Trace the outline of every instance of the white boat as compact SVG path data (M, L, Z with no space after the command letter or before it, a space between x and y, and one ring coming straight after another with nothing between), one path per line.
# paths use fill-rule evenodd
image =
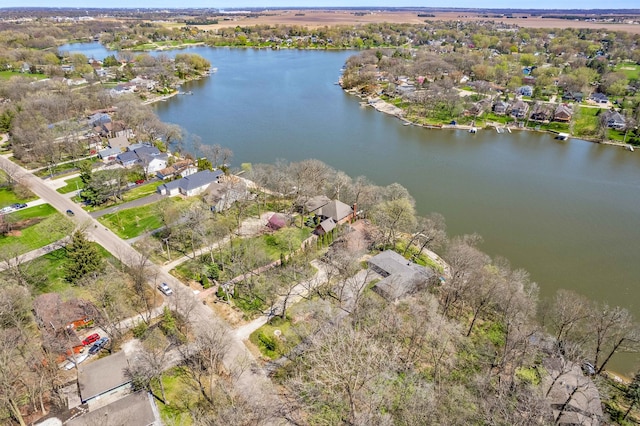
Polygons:
M634 152L634 149L632 145L627 145L627 150L631 152Z
M469 133L473 133L473 134L477 133L477 129L476 127L472 127L469 129Z
M569 138L569 134L565 133L558 133L558 134L555 138L555 139L562 140L567 140Z

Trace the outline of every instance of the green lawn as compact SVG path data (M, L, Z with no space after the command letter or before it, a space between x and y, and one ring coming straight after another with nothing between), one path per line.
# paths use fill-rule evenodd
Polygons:
M39 248L56 241L67 235L73 228L73 224L65 217L57 212L48 204L41 205L17 211L8 215L9 219L14 221L33 220L37 223L20 230L11 235L5 236L0 236L0 250L11 245L19 245L21 254Z
M283 320L276 316L268 323L259 328L250 335L249 340L256 345L264 356L273 360L277 359L286 354L301 341L297 333L293 331L290 320Z
M38 79L43 79L47 78L47 76L42 74L20 73L22 72L6 70L4 71L0 71L0 80L8 80L12 77L17 76L30 77Z
M97 219L104 225L110 229L119 236L124 239L133 238L147 232L160 228L163 224L162 219L157 210L156 203L148 205L127 209L108 214Z
M166 182L161 181L157 181L137 186L128 191L123 194L124 202L128 202L134 200L142 198L157 192L157 187L161 185Z
M632 62L624 62L615 66L614 70L623 72L629 79L636 79L640 78L640 65Z
M576 136L596 136L598 129L598 119L597 115L600 109L596 108L580 107L577 112L575 116L574 130L573 133Z
M65 180L66 184L65 186L57 189L57 192L64 194L76 191L84 188L84 184L79 176L69 179Z
M24 203L38 198L34 196L27 198L22 198L17 195L9 186L0 187L0 208L16 203Z
M193 387L187 384L185 374L179 366L166 371L162 378L166 397L170 405L166 405L156 399L156 403L159 409L162 418L166 424L176 424L189 426L193 424L189 409L189 407L193 406L200 396ZM154 382L153 390L156 395L161 396L160 389Z

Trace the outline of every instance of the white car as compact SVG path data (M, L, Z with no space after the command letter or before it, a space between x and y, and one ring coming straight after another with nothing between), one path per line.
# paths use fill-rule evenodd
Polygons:
M173 292L171 288L165 283L162 283L162 284L158 286L158 288L164 295L169 296L173 294Z

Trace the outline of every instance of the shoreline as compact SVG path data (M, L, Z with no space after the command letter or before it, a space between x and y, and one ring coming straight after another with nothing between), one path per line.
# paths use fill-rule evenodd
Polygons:
M354 89L343 89L344 92L363 100L360 106L368 106L373 108L377 111L397 118L405 124L403 125L408 125L430 129L438 129L465 130L469 131L473 128L486 130L491 128L496 129L501 128L506 129L510 134L513 130L522 131L526 131L553 135L557 135L561 133L550 130L538 130L525 127L510 127L505 125L499 126L485 123L484 127L456 124L436 124L432 125L416 123L404 117L402 109L393 105L379 97L371 97L359 94ZM609 140L603 141L599 141L583 137L577 137L569 134L569 139L579 140L592 143L617 147L629 150L634 145Z

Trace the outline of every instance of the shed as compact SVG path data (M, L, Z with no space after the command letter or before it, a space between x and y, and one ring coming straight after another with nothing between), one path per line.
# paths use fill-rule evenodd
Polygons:
M267 227L274 230L278 230L286 226L286 218L282 215L278 213L274 213L269 219L267 223Z
M328 218L323 221L318 225L314 231L317 235L323 235L331 232L337 226L335 221L331 218Z

